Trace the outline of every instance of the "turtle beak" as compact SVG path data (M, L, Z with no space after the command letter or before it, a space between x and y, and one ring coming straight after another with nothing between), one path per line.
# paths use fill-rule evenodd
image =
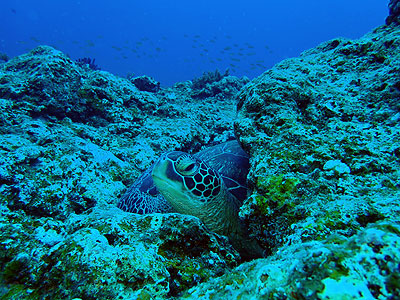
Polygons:
M152 174L152 178L158 190L163 194L163 190L177 189L182 183L182 179L176 172L174 168L173 163L170 159L168 159L167 155L162 155L153 167Z
M153 169L151 175L153 179L154 180L156 184L156 181L165 181L165 179L168 161L165 158L165 156L163 156L158 159L158 161L154 164Z

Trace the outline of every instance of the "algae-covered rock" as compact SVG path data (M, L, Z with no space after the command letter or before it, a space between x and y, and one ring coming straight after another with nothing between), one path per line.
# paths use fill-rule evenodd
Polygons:
M202 99L206 98L211 97L225 98L235 96L237 93L249 80L247 77L238 78L234 76L229 76L227 71L223 75L217 70L214 72L210 72L204 73L201 77L193 79L192 84L192 88L191 97L197 99Z
M239 256L224 238L209 232L198 219L180 215L146 216L142 217L125 213L115 207L118 199L140 172L148 168L162 151L171 150L198 151L204 144L222 142L233 137L234 98L209 98L196 101L191 98L191 89L183 90L184 83L176 87L159 90L157 94L139 90L129 80L117 77L109 73L84 67L74 62L61 52L47 46L41 46L26 54L13 58L0 66L0 227L0 242L2 249L0 259L0 296L6 299L73 299L133 299L168 298L177 296L190 287L211 277L221 275L239 262Z
M389 7L389 15L386 20L386 24L389 25L393 23L398 25L400 22L399 23L400 9L400 1L398 0L390 0Z
M225 275L202 284L189 290L182 299L308 299L396 299L400 296L399 275L400 253L397 249L400 245L400 226L384 222L380 222L360 231L349 239L338 236L332 236L323 242L314 241L286 247L267 259L260 259L245 263Z
M43 46L0 64L0 297L7 299L289 299L396 299L400 297L399 278L400 208L400 78L400 29L398 25L398 1L391 1L387 26L379 27L358 40L333 39L305 52L299 57L285 60L252 81L210 72L198 86L189 81L156 90L140 90L130 81L103 71L83 67L51 47ZM226 238L210 232L197 218L176 214L137 215L124 212L115 207L124 190L166 150L199 151L204 145L227 141L235 136L250 155L249 195L241 209L240 215L252 236L265 248L268 257L243 263ZM234 95L241 88L237 100Z
M114 207L106 209L96 209L90 214L70 215L66 222L56 221L50 218L32 218L3 209L0 221L1 230L0 243L3 248L1 255L2 274L1 281L5 285L2 289L3 297L14 299L40 299L44 296L53 299L65 298L70 299L77 297L84 299L134 299L142 297L172 297L193 286L208 279L222 274L229 268L236 265L238 254L234 251L225 238L218 237L209 232L197 218L175 214L167 215L156 214L144 216L126 213Z
M368 224L383 219L399 221L398 200L400 196L399 168L400 130L399 122L400 94L398 74L400 70L400 30L397 26L389 27L382 26L358 40L335 39L303 53L300 57L286 60L278 64L242 89L239 96L238 118L235 124L236 133L243 146L251 155L251 168L248 181L254 190L241 212L256 236L271 250L285 244L324 239L335 232L349 238Z
M225 141L233 136L234 99L221 101L211 98L197 102L190 99L190 91L171 88L160 91L157 95L139 91L129 80L120 78L106 72L81 67L61 52L47 46L41 46L28 53L12 59L0 66L0 121L1 141L0 158L1 166L0 179L3 184L1 197L12 209L22 209L30 215L64 217L71 212L80 213L96 205L115 203L125 187L142 171L151 165L160 152L174 149L188 151L197 151L206 143ZM210 109L206 106L214 101L218 103Z
M160 83L158 82L153 78L144 75L144 76L135 77L130 79L131 82L141 91L154 92L158 92L160 89Z

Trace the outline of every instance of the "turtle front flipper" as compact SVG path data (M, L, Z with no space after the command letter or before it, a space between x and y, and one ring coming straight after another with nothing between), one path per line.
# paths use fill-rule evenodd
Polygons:
M164 213L173 212L173 209L170 205L165 199L159 192L154 184L151 174L153 167L150 167L133 183L119 200L117 207L127 212L142 214L155 213Z

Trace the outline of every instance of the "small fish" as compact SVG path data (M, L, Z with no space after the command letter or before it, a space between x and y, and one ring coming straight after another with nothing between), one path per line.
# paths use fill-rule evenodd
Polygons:
M33 36L31 36L30 39L35 42L38 43L42 42L37 38Z
M94 42L90 40L86 40L86 46L90 47L94 47L95 46Z

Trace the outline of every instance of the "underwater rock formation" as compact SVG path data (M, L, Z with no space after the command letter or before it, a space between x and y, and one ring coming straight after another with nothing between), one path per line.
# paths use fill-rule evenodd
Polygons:
M82 67L57 50L46 46L42 46L0 65L0 209L0 243L2 248L0 263L0 296L6 299L55 299L79 297L83 299L133 299L137 297L175 297L190 287L211 277L221 275L239 262L239 255L228 243L226 238L218 236L209 231L195 218L176 214L144 216L128 214L116 208L117 200L139 173L151 165L161 152L168 150L198 151L204 144L223 142L233 137L234 99L209 98L201 101L192 100L184 82L174 87L160 90L157 94L139 91L130 81L105 72Z
M206 91L202 97L195 97L192 82L183 82L154 93L140 90L130 81L102 71L83 68L59 51L45 45L0 64L0 243L0 297L7 299L173 299L349 299L396 299L400 297L400 205L400 77L400 28L398 24L398 1L391 1L388 25L379 27L358 40L333 39L305 52L297 58L285 60L252 81L227 76L200 89ZM240 213L252 236L267 250L269 257L243 263L226 238L210 232L197 218L176 214L139 215L126 213L115 207L119 197L140 173L147 169L162 152L173 149L196 153L204 145L227 141L235 136L251 156L249 179L251 192ZM232 95L244 85L236 99Z
M81 66L85 66L92 70L101 70L101 69L96 63L94 57L93 59L89 57L82 57L84 58L79 58L75 61Z
M400 72L400 49L399 29L396 25L377 29L358 40L335 39L324 43L313 49L306 51L299 57L283 61L247 85L239 94L238 117L235 126L236 133L245 150L250 153L252 166L248 179L254 191L242 209L242 215L256 230L267 247L273 249L284 244L324 238L328 235L335 233L349 237L362 228L381 219L391 218L396 219L399 213L398 202L400 183L399 176L400 127L399 122L400 99L399 77L394 75Z
M228 69L222 74L217 70L213 72L206 72L201 76L192 80L192 87L191 97L201 99L212 97L227 98L234 97L243 86L249 82L249 79L246 77L238 78L234 76L229 76Z
M396 299L400 297L400 256L398 250L400 239L400 112L400 50L400 28L394 24L380 27L357 40L334 39L304 52L300 57L284 60L245 86L238 95L238 117L235 122L235 132L242 145L251 155L251 167L248 179L253 191L241 209L241 213L252 233L271 254L269 258L244 263L228 274L190 289L184 298L191 299L331 299Z
M175 214L169 215L156 214L143 216L134 214L125 213L115 207L104 209L94 209L91 213L78 215L73 214L64 222L49 218L30 218L23 214L2 209L1 222L2 231L0 241L3 248L1 257L2 275L2 299L43 299L44 295L48 299L72 299L78 297L82 299L148 299L155 296L166 298L175 296L192 286L209 278L220 275L235 265L238 257L226 240L212 235L197 218Z
M400 24L400 1L398 0L390 0L389 7L389 15L386 20L386 24L389 25L393 23Z
M131 82L141 91L154 92L158 92L160 89L160 83L158 82L154 79L148 76L144 76L146 75L142 76L136 77L130 79Z
M373 225L364 230L360 231L349 239L338 236L332 236L322 241L314 241L285 247L271 257L244 263L230 272L218 278L214 278L187 291L181 299L242 299L246 300L255 299L399 299L399 275L398 264L400 260L399 250L400 244L400 225L382 222Z

